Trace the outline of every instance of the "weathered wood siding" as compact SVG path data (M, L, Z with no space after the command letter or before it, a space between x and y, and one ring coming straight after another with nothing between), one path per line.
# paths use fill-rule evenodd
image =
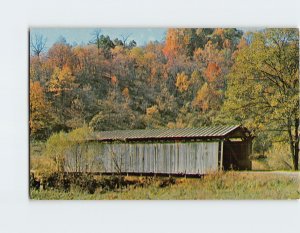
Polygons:
M204 174L209 172L218 170L218 142L178 142L174 143L171 142L167 143L94 143L89 145L89 151L93 151L93 158L89 160L94 164L88 169L92 172L102 172L115 173L119 172L126 173L152 173L175 174ZM70 163L75 160L70 158L66 160Z

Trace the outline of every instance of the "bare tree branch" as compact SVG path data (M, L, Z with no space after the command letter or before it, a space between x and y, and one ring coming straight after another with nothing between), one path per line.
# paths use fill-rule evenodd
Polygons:
M46 44L47 40L43 35L39 34L35 34L33 38L31 37L30 43L31 49L34 55L39 57L42 52L46 49Z
M132 34L127 34L129 35L120 35L121 39L122 37L122 42L124 46L125 47L126 47L126 43L128 39Z

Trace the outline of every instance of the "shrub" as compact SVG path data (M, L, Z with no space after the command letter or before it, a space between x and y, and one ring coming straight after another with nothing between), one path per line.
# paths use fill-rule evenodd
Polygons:
M173 177L170 177L166 179L160 179L159 182L159 187L162 188L172 185L173 185L177 182L176 181Z
M112 175L114 176L110 176L103 178L102 179L100 183L101 188L104 190L112 190L124 187L128 185L128 184L125 180L123 176L116 176Z
M167 178L159 177L129 177L110 175L112 176L97 176L92 174L86 173L64 173L54 172L53 174L47 175L42 176L40 180L36 179L34 181L34 175L32 177L31 188L36 186L36 182L40 182L42 186L45 190L55 190L61 190L65 192L69 192L72 187L83 192L86 192L90 194L94 194L99 187L102 192L106 192L110 191L121 190L130 186L134 188L145 187L151 186L159 188L164 188L176 184L176 179L172 177Z
M269 165L271 169L278 170L290 170L293 168L292 164L291 153L290 155L289 145L286 143L273 143L273 145L271 149L267 152L268 161L268 165Z
M42 155L38 156L32 156L31 154L30 159L30 170L32 173L33 171L36 176L36 177L40 177L44 175L49 175L56 171L56 166L55 162L51 159L47 157Z
M44 175L42 178L42 184L44 189L49 189L47 188L62 190L66 192L70 191L71 183L71 181L69 177L65 174L56 172L57 173L52 173L52 174L48 176Z
M51 136L47 141L46 143L46 147L45 154L46 156L54 161L56 165L56 171L59 172L65 171L64 170L64 158L66 149L68 148L70 143L67 138L67 134L63 132L59 132L61 133L56 133L52 135Z
M34 173L30 173L30 178L29 182L30 188L34 189L38 189L36 190L40 189L40 182L34 175Z

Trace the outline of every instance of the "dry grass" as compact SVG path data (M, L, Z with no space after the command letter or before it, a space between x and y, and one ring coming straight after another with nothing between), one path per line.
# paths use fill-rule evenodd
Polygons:
M72 199L79 200L139 200L188 200L221 199L233 200L240 199L299 199L300 195L299 179L287 176L283 176L278 174L241 173L237 172L222 172L208 175L203 178L176 178L174 184L169 184L165 187L161 187L162 178L154 179L149 184L149 179L135 177L130 179L144 179L148 184L144 186L130 186L127 188L110 191L105 191L98 189L92 195L74 188L69 192L64 192L53 190L31 190L30 194L32 199L64 199L68 200Z
M56 171L56 166L53 160L45 156L30 156L30 171L35 173L36 176L48 175Z
M252 163L252 170L256 171L269 170L271 169L268 163L269 162L264 159L262 160L256 159L251 161Z

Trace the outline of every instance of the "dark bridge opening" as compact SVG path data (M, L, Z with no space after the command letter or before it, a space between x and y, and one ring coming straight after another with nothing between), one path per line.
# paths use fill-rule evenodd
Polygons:
M251 168L251 162L249 158L249 156L251 153L251 144L252 144L250 140L247 140L243 141L224 141L223 156L223 166L224 170L250 170Z

